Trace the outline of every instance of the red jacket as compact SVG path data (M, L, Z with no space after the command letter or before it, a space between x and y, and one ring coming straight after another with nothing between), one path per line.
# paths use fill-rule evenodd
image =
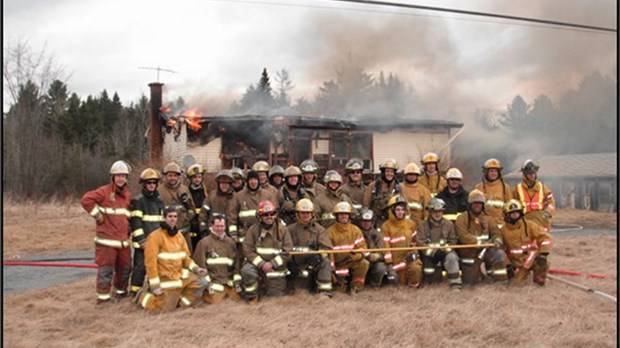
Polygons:
M84 209L93 217L99 212L104 215L104 221L96 226L96 236L99 238L124 241L129 239L129 207L131 196L125 185L121 190L113 182L93 190L85 193L81 199L81 203Z

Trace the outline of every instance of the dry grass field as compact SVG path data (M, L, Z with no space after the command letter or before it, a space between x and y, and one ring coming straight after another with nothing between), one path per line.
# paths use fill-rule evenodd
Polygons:
M446 283L417 290L397 288L368 289L354 297L340 293L328 301L299 290L292 296L264 300L255 306L225 301L219 304L159 315L145 313L127 300L99 307L94 304L95 278L91 277L74 283L3 297L3 345L9 347L133 347L137 346L150 347L180 346L187 347L264 347L331 346L338 347L445 346L474 347L485 346L510 347L617 347L617 303L552 280L543 288L532 285L516 288L494 285L482 285L456 293L448 291ZM3 256L5 260L41 252L93 249L92 240L94 231L92 219L75 204L14 204L5 200L3 211ZM583 272L607 275L608 279L562 276L566 279L617 296L617 238L611 231L617 228L616 215L577 211L559 211L557 223L606 228L610 232L593 236L555 237L555 250L550 257L551 267Z

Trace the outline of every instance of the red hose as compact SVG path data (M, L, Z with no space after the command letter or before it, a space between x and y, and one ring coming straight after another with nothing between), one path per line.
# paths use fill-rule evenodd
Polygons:
M575 276L584 276L588 278L603 279L608 279L609 277L604 275L596 274L588 274L580 272L567 270L557 269L549 269L549 273L554 274L559 274Z
M67 263L45 262L39 262L17 261L3 261L3 266L28 266L51 267L55 267L70 268L68 267L77 268L97 268L96 264L71 263Z

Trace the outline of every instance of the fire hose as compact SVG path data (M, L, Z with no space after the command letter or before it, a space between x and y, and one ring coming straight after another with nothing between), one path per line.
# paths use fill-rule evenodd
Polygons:
M576 271L565 270L561 269L549 269L549 273L554 274L559 274L575 276L584 276L587 278L603 279L607 279L611 277L608 276L599 274L589 274Z
M97 268L96 264L72 263L45 262L33 261L3 261L3 266L27 266L50 267L73 268Z
M453 249L476 248L494 248L498 246L495 244L489 243L487 244L472 244L450 245L440 245L418 246L406 247L384 248L362 249L340 250L320 250L298 251L294 251L284 252L288 255L299 255L322 254L356 253L365 253L395 251L410 251L419 250L442 249Z
M617 303L617 298L613 296L598 290L576 283L566 280L556 276L551 275L547 275L548 278L557 281L564 283L568 285L582 290L588 293L594 294Z

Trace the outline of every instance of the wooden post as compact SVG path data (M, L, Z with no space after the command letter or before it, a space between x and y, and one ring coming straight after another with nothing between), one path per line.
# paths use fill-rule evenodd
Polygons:
M163 140L162 129L163 125L160 116L160 108L162 105L162 91L163 83L157 83L149 83L151 95L150 104L149 141L149 165L154 168L161 169L163 165L162 161L163 145Z

